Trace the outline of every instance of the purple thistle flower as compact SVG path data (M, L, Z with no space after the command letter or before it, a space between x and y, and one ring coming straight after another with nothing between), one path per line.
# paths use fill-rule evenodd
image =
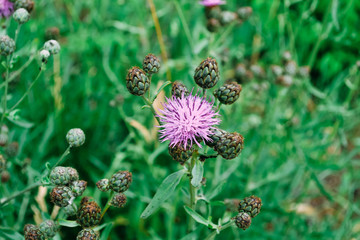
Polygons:
M12 14L14 10L14 6L13 6L14 4L8 0L0 0L0 16L4 18L7 18L12 15Z
M220 0L203 0L200 2L198 2L202 5L206 7L212 7L225 4L227 2Z
M159 131L161 135L160 138L162 142L170 139L170 147L174 147L175 145L180 144L186 148L188 144L191 147L194 141L201 149L202 145L198 142L200 138L203 141L212 141L209 137L211 129L215 129L214 125L218 125L221 120L215 117L220 115L212 109L214 102L209 102L203 97L196 95L198 94L185 96L183 92L181 99L174 96L171 98L166 98L167 103L162 103L164 109L159 111L164 115L158 115L162 124L162 129Z

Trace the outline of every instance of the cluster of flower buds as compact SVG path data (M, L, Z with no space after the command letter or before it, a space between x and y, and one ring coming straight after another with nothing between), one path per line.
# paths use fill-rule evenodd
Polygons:
M135 66L130 69L127 74L126 79L126 85L129 92L134 95L138 96L142 96L149 90L151 82L151 75L158 72L160 68L160 62L158 58L154 55L152 54L148 54L144 59L142 64L143 68L142 69L140 68Z
M87 182L83 180L79 180L79 176L76 169L69 167L65 167L59 166L54 168L51 172L49 176L50 182L57 186L50 192L51 201L56 205L60 207L65 207L71 204L75 198L82 195L85 190L87 186Z
M230 133L220 129L214 129L216 130L212 130L212 134L209 136L211 140L212 141L206 141L206 144L210 147L217 151L219 155L223 157L225 159L230 160L236 158L241 152L243 148L244 144L244 139L242 135L236 132Z
M55 40L49 40L44 43L43 48L39 53L39 57L42 63L45 64L47 63L49 58L51 55L55 55L59 53L61 49L60 44Z
M95 240L99 239L99 237L98 233L93 230L92 228L98 225L100 222L102 218L101 213L101 209L99 205L88 197L83 197L80 203L80 206L78 210L76 210L76 206L70 207L69 206L67 210L70 212L66 214L69 215L76 215L76 221L83 229L78 234L76 239L79 240L88 240L90 239ZM75 210L77 212L74 214Z
M266 76L265 70L259 65L254 64L249 66L245 64L241 63L238 63L235 69L235 77L236 81L240 83L244 83L249 82L254 79L264 79Z
M211 32L216 32L219 28L227 25L231 23L236 22L240 23L240 24L249 19L252 14L252 8L250 7L243 7L239 8L236 12L222 10L219 6L225 4L225 1L219 0L204 0L199 3L204 6L205 6L205 15L207 19L207 29Z
M128 171L119 171L112 175L113 176L109 179L102 179L97 182L96 185L99 190L105 192L110 191L110 190L116 193L113 197L110 202L111 206L119 208L124 207L127 201L127 199L124 193L128 190L132 182L132 173Z
M233 218L237 227L244 230L250 227L252 220L252 218L256 217L260 212L262 206L262 202L260 198L255 196L251 196L243 199L238 203L238 212L237 216Z
M51 220L45 220L38 226L31 224L26 224L24 227L24 232L25 240L29 240L40 239L38 240L47 239L51 239L55 236L59 229L59 228L58 224Z
M292 85L294 83L294 79L295 77L304 78L308 78L310 73L310 68L307 66L303 66L299 67L295 61L294 61L290 52L287 51L283 53L282 57L282 61L281 65L272 65L271 68L272 75L276 78L275 82L280 85L288 87Z
M35 3L33 2L35 1L29 0L14 0L16 1L10 0L14 2L14 6L15 10L22 8L26 9L30 14L34 8Z

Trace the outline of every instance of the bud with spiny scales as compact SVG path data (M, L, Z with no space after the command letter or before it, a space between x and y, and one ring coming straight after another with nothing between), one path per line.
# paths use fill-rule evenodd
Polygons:
M14 3L14 5L15 9L24 8L30 13L31 13L34 7L34 2L31 0L16 0Z
M211 135L210 133L209 138L213 141L205 141L206 145L213 148L214 147L215 147L220 140L222 140L227 133L226 131L219 129L210 129Z
M239 213L235 218L234 216L234 218L236 226L241 229L245 230L250 227L251 223L251 221L252 221L250 216L246 213L244 212Z
M81 128L74 128L69 130L66 136L66 139L70 147L79 147L85 143L85 135Z
M59 43L55 40L50 40L46 42L45 41L43 48L44 46L44 49L49 51L52 55L58 54L59 53L61 48Z
M75 198L76 197L81 196L84 192L85 191L87 186L87 182L83 180L77 180L79 181L75 181L71 183L71 186L72 192Z
M100 191L105 192L109 190L110 190L109 181L108 179L103 179L99 180L96 184L97 187Z
M51 202L60 207L65 207L69 205L74 197L72 193L72 192L71 188L64 186L57 186L59 187L55 187L50 194Z
M126 84L128 91L132 94L137 96L141 96L145 94L148 90L150 86L150 81L145 72L141 69L137 67L132 67L128 72L126 79Z
M47 221L43 221L39 226L40 231L44 234L45 238L50 239L54 237L59 229L59 227L54 221L50 220L45 220Z
M113 206L119 208L124 207L125 203L126 205L127 200L126 196L122 193L119 193L117 194L112 198L110 203L112 207Z
M241 85L235 82L228 82L218 89L214 91L214 95L222 104L226 104L227 105L232 104L239 98L242 87Z
M24 227L24 234L25 240L44 240L45 238L45 237L38 227L32 224L26 224Z
M66 185L70 183L71 181L70 174L67 168L66 167L58 166L59 167L55 167L51 172L49 178L50 178L50 182L55 185Z
M29 21L30 17L30 16L29 12L25 9L24 8L20 8L18 9L13 13L13 17L16 22L20 24L23 24Z
M99 224L101 219L101 209L98 204L94 201L90 201L87 199L86 201L82 201L82 202L78 211L77 216L77 223L83 227L84 228L91 227L95 226Z
M234 132L235 133L228 133L224 135L223 136L221 140L217 143L214 149L218 152L219 155L226 159L233 159L238 156L243 148L244 140L243 136L238 133Z
M63 208L62 208L64 212L67 216L73 216L77 214L78 209L75 203L73 203L69 205Z
M128 171L118 171L117 173L113 174L109 181L110 188L114 191L119 193L124 192L129 188L132 182L132 173Z
M84 229L80 231L77 236L76 240L98 240L99 238L95 231L91 229Z
M187 149L186 149L181 145L178 144L172 147L170 145L168 149L169 153L174 160L178 162L182 165L184 165L187 160L191 157L194 150L193 148Z
M195 82L201 87L205 89L208 89L214 87L217 83L219 79L219 74L218 65L215 59L209 57L200 63L200 65L196 68L195 72L194 77Z
M244 199L240 201L238 209L239 213L244 212L250 215L252 218L258 215L260 212L262 206L262 202L260 198L253 195L252 196L244 198Z
M144 58L143 63L143 69L146 73L151 74L157 73L159 71L160 67L160 62L158 58L154 55L153 54L149 54Z
M184 93L184 96L188 96L190 93L184 84L178 81L176 81L172 84L172 88L171 92L172 96L177 96L175 97L181 98Z

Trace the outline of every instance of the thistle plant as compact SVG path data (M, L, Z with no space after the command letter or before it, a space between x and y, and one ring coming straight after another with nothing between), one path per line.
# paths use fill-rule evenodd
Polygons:
M210 200L200 193L205 182L205 167L207 159L221 157L227 160L235 159L241 152L244 146L244 139L242 135L236 132L228 132L218 127L221 121L220 109L222 104L227 105L234 104L239 98L242 89L241 85L235 82L227 82L219 88L213 91L213 96L207 96L208 90L216 86L220 80L219 66L216 60L209 57L201 62L194 72L194 82L201 88L188 90L183 83L177 81L172 84L171 97L166 97L160 109L155 109L153 102L161 91L170 83L166 82L157 90L155 96L150 95L151 83L146 87L140 87L139 83L150 83L148 80L151 76L147 70L134 67L129 70L126 79L129 92L135 95L143 97L146 107L151 110L159 125L159 141L168 143L169 155L182 166L181 170L171 174L162 182L153 198L141 215L144 219L150 217L174 192L180 181L184 176L188 177L189 184L188 195L189 199L186 203L185 210L188 214L188 232L191 233L195 228L195 221L213 230L208 237L212 237L228 227L236 225L240 228L245 229L251 225L251 219L260 208L262 203L256 205L246 199L247 205L232 218L226 217L225 222L220 219L218 224L212 223L212 217L210 211L207 219L200 214L197 207L200 200L206 201L210 210ZM105 180L100 180L97 184L99 189L107 189L109 184L111 189L111 178L109 183ZM143 68L151 69L146 63ZM125 198L119 196L119 203ZM149 56L143 60L148 62ZM250 206L251 211L247 212ZM207 153L212 150L212 154Z

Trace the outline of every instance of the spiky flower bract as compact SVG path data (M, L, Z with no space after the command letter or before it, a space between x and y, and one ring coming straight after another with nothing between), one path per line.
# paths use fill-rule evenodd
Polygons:
M181 98L174 97L170 98L166 98L167 103L163 103L164 110L160 110L162 115L159 115L160 121L163 129L159 131L161 134L160 138L162 142L170 140L169 146L172 147L179 144L186 148L190 148L194 142L201 148L199 141L211 141L209 137L213 128L220 123L219 115L213 108L213 102L208 102L206 98L198 96L197 94L193 95L192 92L188 97L183 94Z

